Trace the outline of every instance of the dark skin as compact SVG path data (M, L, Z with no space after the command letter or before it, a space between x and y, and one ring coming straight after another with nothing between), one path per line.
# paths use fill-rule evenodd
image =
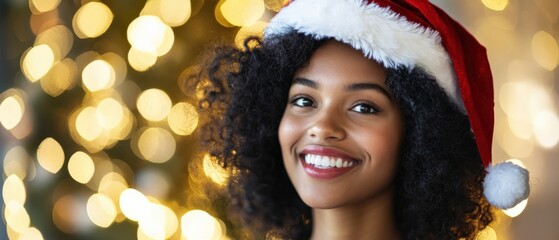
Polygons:
M394 178L397 170L398 152L403 133L402 117L399 108L385 83L386 71L380 64L367 58L359 51L337 41L331 41L318 48L311 58L308 66L296 72L292 86L289 92L289 100L282 119L278 133L285 167L291 181L303 201L312 208L313 224L311 239L399 239L393 210L394 198ZM315 158L321 161L310 160Z

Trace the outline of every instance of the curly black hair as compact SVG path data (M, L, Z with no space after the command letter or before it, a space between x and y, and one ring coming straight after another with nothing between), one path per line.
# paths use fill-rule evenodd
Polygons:
M312 219L311 209L300 199L289 179L283 165L278 135L278 127L288 100L288 93L295 72L307 64L313 52L329 39L316 40L309 36L294 31L280 36L271 36L263 40L255 37L247 38L243 49L227 46L216 47L199 78L198 86L205 94L198 104L204 121L200 132L203 149L219 159L221 164L232 172L227 189L231 199L232 217L240 219L243 226L249 229L255 239L268 238L272 236L284 239L308 239L311 233ZM403 239L471 239L494 219L492 210L482 193L482 183L485 173L467 117L453 104L431 76L419 68L387 69L386 85L391 89L403 115L405 130L404 140L401 146L399 166L396 179L395 213L398 229Z

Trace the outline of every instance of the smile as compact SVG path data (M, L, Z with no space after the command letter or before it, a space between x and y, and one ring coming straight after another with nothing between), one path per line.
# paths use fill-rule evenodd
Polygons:
M311 166L321 169L336 168L348 168L352 167L357 164L357 161L353 160L343 159L339 157L324 156L313 154L307 154L305 155L304 156L304 161Z

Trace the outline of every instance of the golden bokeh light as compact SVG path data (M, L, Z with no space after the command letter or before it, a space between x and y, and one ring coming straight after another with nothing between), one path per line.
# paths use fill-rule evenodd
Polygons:
M10 175L3 183L2 192L4 203L16 202L22 205L25 204L26 198L26 190L24 184L20 178L18 176L14 175Z
M77 131L81 137L88 141L92 141L99 137L102 133L102 127L98 121L96 108L92 107L86 107L80 111L76 119L76 127Z
M53 52L54 58L54 62L59 61L66 57L69 52L72 48L74 40L74 37L72 33L66 26L62 25L56 25L40 33L35 40L35 46L44 44L49 46Z
M166 129L153 127L152 128L148 128L141 132L140 136L139 136L137 145L139 150L140 155L139 157L154 163L163 163L169 160L175 154L176 146L176 142L172 135Z
M533 125L534 130L534 134L538 143L545 148L551 149L555 147L559 141L559 118L556 113L549 110L543 110L536 114L535 113Z
M38 14L50 11L56 9L59 4L61 0L29 0L29 6L33 14Z
M122 84L124 81L127 75L128 70L126 61L119 55L113 52L108 52L98 57L98 58L107 62L113 69L115 73L115 81L114 86L118 86Z
M159 89L148 89L141 93L137 100L136 106L141 115L146 119L150 121L161 121L165 119L171 110L172 104L171 100L167 93Z
M48 94L53 97L57 97L65 91L68 90L75 85L75 81L78 71L77 66L73 60L67 58L54 64L50 71L40 80L41 88Z
M184 214L181 218L181 229L183 237L189 240L221 239L225 234L221 228L221 224L212 216L206 212L201 210L191 210Z
M141 218L143 213L150 203L146 196L137 190L132 188L128 188L122 192L119 198L119 205L122 212L127 218L133 221L139 221Z
M488 226L486 228L481 231L476 235L475 240L497 240L497 235L494 229Z
M19 202L12 201L5 204L4 213L4 217L7 223L11 229L20 234L30 227L31 220L29 215L23 204Z
M124 118L124 113L123 106L116 100L112 98L105 98L99 102L96 108L97 119L101 126L105 129L113 129L120 125Z
M224 17L222 12L221 7L226 0L220 0L216 5L214 12L215 18L218 23L224 27L229 27L227 28L235 27L235 26L228 22L228 20Z
M44 239L42 234L38 229L34 227L29 227L31 228L28 228L23 232L20 234L18 240L42 240Z
M158 204L154 203L149 203L145 209L143 210L141 218L138 222L139 228L143 234L153 239L167 239L173 235L177 231L178 227L178 221L177 217L173 211L169 208L163 205Z
M57 173L62 167L64 163L64 157L65 157L63 149L59 143L54 139L49 137L43 140L39 146L37 152L37 158L40 165L42 167L47 171L51 173Z
M277 12L291 0L264 0L264 1L266 8L271 10L275 12Z
M131 67L137 71L142 72L147 70L155 64L157 60L157 56L155 52L143 52L133 47L129 49L128 56L128 60Z
M265 5L263 0L225 0L222 4L220 10L226 20L233 25L238 26L249 26L254 24L257 20L261 18L264 13L265 9Z
M89 2L78 9L73 18L72 24L74 31L79 38L95 38L105 33L110 26L112 22L113 18L113 14L109 8L104 4L100 2Z
M242 26L235 37L235 43L238 48L244 48L244 41L247 37L252 36L264 37L263 36L264 30L268 23L263 21L256 21L255 23L249 26Z
M222 186L225 185L228 179L229 175L225 169L218 164L216 159L211 157L208 153L204 156L203 163L203 168L205 175L209 177L212 181Z
M96 225L100 227L105 228L109 227L114 221L117 215L116 208L112 200L108 197L102 194L96 194L91 195L87 202L87 213L91 221Z
M95 170L95 166L91 157L87 154L81 151L76 151L70 158L68 162L68 171L71 177L78 182L84 184L88 182L93 176Z
M489 9L496 11L501 11L505 9L508 4L509 1L507 0L481 0L484 5Z
M18 178L22 180L26 178L30 162L32 161L27 151L21 146L14 146L6 152L3 162L3 167L5 175L8 176L14 175Z
M52 50L47 44L43 44L30 48L23 56L23 60L21 66L22 71L28 79L32 82L34 82L38 80L48 73L54 63L54 54Z
M545 69L549 71L553 71L559 63L559 44L553 36L547 32L543 31L539 31L533 36L532 41L531 47L532 51L532 55L538 64Z
M90 91L93 92L101 90L107 89L114 86L115 82L115 72L112 66L107 62L103 60L95 60L88 64L84 69L82 73L82 78L84 86Z
M175 134L184 136L191 135L198 125L199 117L198 113L193 105L185 102L181 102L172 107L168 115L167 120L169 125L171 129Z
M79 210L80 204L77 198L71 195L66 195L55 201L52 211L52 217L53 221L57 228L66 233L73 233L77 231L78 227L78 219L76 219L81 211Z
M177 27L183 25L190 18L191 14L191 4L190 0L153 0L147 2L139 15L153 15L159 17L163 22L171 27Z
M116 207L117 213L123 213L119 205L120 195L129 187L125 179L119 174L115 172L111 172L104 175L99 184L98 191L101 194L103 194L111 199Z
M163 22L158 17L150 15L145 15L137 18L131 22L127 30L127 37L129 42L133 48L145 53L156 53L156 56L161 56L167 53L170 49L174 40L174 34L171 28Z
M18 125L21 120L23 116L24 110L24 106L22 101L18 101L18 96L12 95L2 100L0 104L0 124L9 131Z

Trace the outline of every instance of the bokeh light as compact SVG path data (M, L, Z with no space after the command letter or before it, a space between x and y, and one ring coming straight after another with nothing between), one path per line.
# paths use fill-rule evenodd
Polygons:
M5 205L11 202L15 202L21 204L21 205L25 204L26 200L26 190L24 185L22 181L18 176L14 175L10 175L4 182L2 188L2 194Z
M224 186L228 179L228 174L225 169L218 164L217 161L208 154L207 153L204 157L203 162L203 168L205 175L209 177L211 180L219 185L220 185Z
M139 230L147 236L153 239L166 239L172 236L177 231L178 227L178 221L177 217L173 211L169 208L163 205L153 203L149 203L142 211L142 215L139 221Z
M107 62L103 60L95 60L86 66L82 73L83 84L88 90L93 92L109 88L113 86L115 82L115 72L111 65Z
M173 45L174 39L174 34L171 28L155 16L147 15L145 16L141 16L134 20L129 26L127 32L128 41L132 46L134 48L141 52L148 53L156 53L156 56L161 56L167 53Z
M100 2L89 2L84 5L78 9L72 21L72 24L74 31L79 38L94 38L99 36L106 32L111 24L113 19L113 15L110 9L104 4Z
M481 0L484 5L491 10L500 11L504 10L506 6L507 6L509 1L507 0Z
M174 137L166 130L162 128L148 128L141 132L137 143L140 155L139 157L154 163L162 163L168 161L175 153L176 147L176 143Z
M41 44L30 49L24 55L21 67L23 72L28 79L33 82L37 81L45 75L51 68L54 63L54 54L52 50L49 46L45 44Z
M122 212L127 218L133 221L138 221L143 217L143 213L150 203L146 196L137 190L130 188L123 191L120 196L119 201L119 205Z
M183 215L181 218L181 225L182 233L185 238L189 240L220 239L223 234L220 223L212 216L206 212L201 210L191 210Z
M544 31L539 31L533 36L532 41L532 54L537 63L542 67L547 70L552 71L556 68L559 63L559 44L555 38L550 34Z
M489 226L488 226L476 235L475 240L498 240L497 235L494 229Z
M2 126L8 130L13 129L21 120L23 116L24 110L24 106L22 100L18 101L18 97L13 95L2 100L0 104L0 122Z
M100 227L105 228L109 227L115 219L117 214L116 208L112 200L108 197L102 194L94 194L87 200L87 212L90 220L95 224Z
M30 8L33 13L36 14L42 13L54 10L59 4L61 0L30 0L29 3Z
M51 173L57 173L62 167L64 163L64 159L65 155L62 147L57 141L50 137L43 140L39 146L37 150L37 158L40 165L42 167L46 170Z
M92 177L95 170L95 166L91 157L87 154L81 151L77 151L70 158L68 162L68 171L71 177L78 182L84 184L88 182Z
M29 215L21 202L11 201L6 203L4 213L4 217L6 221L10 228L17 232L21 234L30 227L31 220Z
M265 5L263 0L222 0L223 2L220 9L226 21L236 26L249 26L254 24L257 20L261 18L264 13L265 9Z
M190 104L185 102L181 102L172 107L167 117L168 123L171 129L175 134L184 136L189 135L195 130L198 125L199 117L198 113L195 107Z
M141 93L138 98L136 106L141 115L146 119L152 121L160 121L166 118L170 111L172 106L171 100L167 93L159 89L148 89Z
M3 162L3 167L5 176L9 176L13 175L17 176L20 180L26 179L28 170L32 161L32 160L27 151L21 146L14 146L6 152Z

